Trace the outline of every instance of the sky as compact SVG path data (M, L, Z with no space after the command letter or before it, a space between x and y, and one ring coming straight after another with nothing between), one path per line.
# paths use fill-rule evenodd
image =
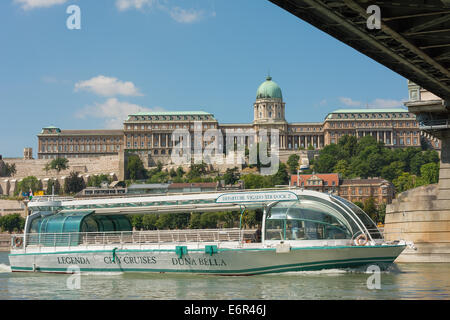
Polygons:
M250 123L253 119L253 106L257 89L269 73L282 90L288 122L321 122L330 111L343 108L384 108L401 107L408 96L406 79L266 0L0 0L0 154L5 158L22 157L24 147L32 147L35 158L37 149L37 135L43 127L51 125L64 129L120 129L127 115L140 111L204 111L212 113L220 123ZM79 20L74 15L73 4L79 8Z

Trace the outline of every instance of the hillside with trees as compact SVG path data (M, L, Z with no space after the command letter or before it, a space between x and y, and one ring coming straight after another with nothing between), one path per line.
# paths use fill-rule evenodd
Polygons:
M324 147L320 152L318 157L311 162L311 169L318 173L339 173L342 178L356 178L381 177L393 183L397 193L420 186L430 184L437 183L439 175L439 156L437 151L433 150L423 150L413 147L391 149L386 147L383 142L377 142L375 138L371 136L366 136L357 141L356 137L347 135L342 137L337 144L331 144Z

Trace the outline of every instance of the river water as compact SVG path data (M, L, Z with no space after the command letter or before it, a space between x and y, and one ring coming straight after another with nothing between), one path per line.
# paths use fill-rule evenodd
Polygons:
M373 274L363 269L355 270L330 270L261 275L245 277L200 275L120 273L98 274L84 274L80 277L79 286L74 286L70 275L58 274L23 273L11 273L9 266L8 253L0 251L0 300L16 300L20 299L33 300L39 299L76 300L144 299L159 300L220 300L243 299L258 300L343 299L347 300L364 299L381 299L385 300L410 299L433 299L450 300L450 264L396 264L379 274L380 288L368 289L368 281L374 285Z

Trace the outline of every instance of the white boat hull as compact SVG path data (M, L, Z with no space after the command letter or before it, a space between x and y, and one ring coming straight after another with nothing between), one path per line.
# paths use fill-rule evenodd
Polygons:
M404 249L405 245L378 245L376 246L346 246L324 247L291 247L286 249L257 247L249 248L230 247L226 248L208 247L182 248L178 247L164 248L107 248L89 249L72 247L68 250L60 249L50 252L30 252L12 251L9 257L12 272L32 272L71 273L75 271L86 272L143 272L164 273L168 272L225 275L250 275L281 272L355 267L374 264L383 265L392 263Z

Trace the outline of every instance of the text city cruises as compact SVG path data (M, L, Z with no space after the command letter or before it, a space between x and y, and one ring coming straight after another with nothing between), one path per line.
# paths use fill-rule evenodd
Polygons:
M387 243L373 221L357 206L342 198L329 194L295 188L270 190L173 194L85 200L47 198L29 202L31 213L27 218L23 235L13 235L11 243L10 263L12 272L35 272L72 273L74 265L81 272L169 272L226 275L251 275L267 273L335 268L345 268L376 264L382 266L390 265L408 245L403 240ZM232 211L240 211L241 217L249 209L262 209L261 229L249 230L242 228L187 230L166 230L134 231L127 215Z

